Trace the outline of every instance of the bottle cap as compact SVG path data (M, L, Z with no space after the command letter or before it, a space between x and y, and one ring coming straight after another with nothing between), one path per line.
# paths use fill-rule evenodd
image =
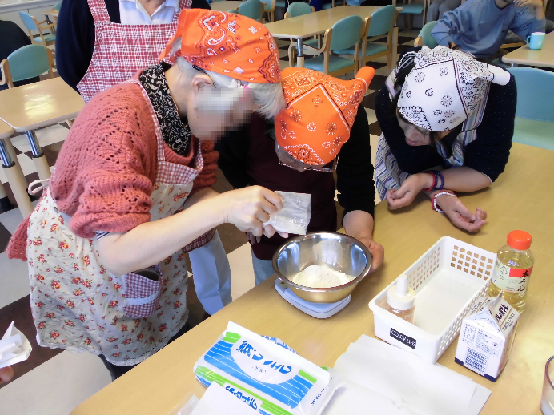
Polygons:
M520 230L516 230L509 233L507 240L509 246L515 249L522 250L526 250L530 248L532 241L532 236L528 233Z
M395 284L390 287L387 291L387 302L391 308L399 310L408 310L412 308L414 304L415 296L415 292L412 288L408 287L408 280L406 275L402 274L396 279Z

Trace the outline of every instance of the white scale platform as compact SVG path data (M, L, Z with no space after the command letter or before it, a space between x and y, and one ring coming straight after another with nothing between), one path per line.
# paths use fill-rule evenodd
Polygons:
M286 284L279 279L276 279L275 284L275 288L280 295L289 303L298 309L313 317L322 319L330 317L339 312L349 304L351 299L350 295L340 301L333 303L315 303L304 300L299 297L290 290Z

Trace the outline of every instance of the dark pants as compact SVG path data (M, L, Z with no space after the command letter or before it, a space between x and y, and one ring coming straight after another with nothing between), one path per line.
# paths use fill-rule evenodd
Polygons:
M107 361L104 355L98 355L106 367L109 371L112 379L112 381L118 378L126 373L138 365L128 366L118 366L111 363ZM187 332L191 328L188 322L187 322L180 331L175 334L170 340L168 344L175 340Z

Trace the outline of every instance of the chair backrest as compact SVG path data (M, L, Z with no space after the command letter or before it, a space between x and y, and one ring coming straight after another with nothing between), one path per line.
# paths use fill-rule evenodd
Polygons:
M521 118L549 122L554 122L554 101L552 98L554 95L554 73L534 68L513 67L507 69L515 77L517 89L517 98L516 115Z
M333 25L331 34L330 47L331 50L338 50L347 49L359 42L361 29L364 23L363 19L357 15L352 15L340 20Z
M290 18L312 13L312 6L304 2L293 2L288 6L287 11L288 14Z
M15 82L36 77L46 72L51 71L53 62L52 53L49 49L42 45L28 45L20 48L10 54L7 58L11 80Z
M62 2L60 2L56 3L53 7L53 9L58 11L60 10L62 6Z
M436 47L438 44L434 37L432 35L432 31L436 25L438 21L431 21L433 22L429 22L424 25L420 32L420 38L421 36L423 42L423 46L428 46L426 47L432 48Z
M27 29L31 31L34 30L38 30L35 19L29 14L25 12L19 11L19 13L20 17L24 24Z
M262 14L263 7L263 3L259 0L248 0L242 4L238 8L238 12L242 15L253 19L257 21L260 21Z
M392 5L388 5L372 13L371 18L370 25L368 31L368 37L378 36L387 34L393 27L395 22L396 12L396 8Z

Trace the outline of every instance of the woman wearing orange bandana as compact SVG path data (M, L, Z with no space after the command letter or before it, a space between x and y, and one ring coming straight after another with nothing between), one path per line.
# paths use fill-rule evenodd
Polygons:
M239 15L197 9L182 11L177 32L164 53L177 60L174 66L164 62L143 70L130 80L101 92L90 101L77 118L61 150L50 182L35 210L19 227L11 240L7 251L9 257L27 260L31 287L31 308L40 346L99 354L115 378L146 359L187 329L187 272L182 248L220 223L232 223L241 230L263 235L263 222L283 206L280 197L272 191L258 187L217 194L209 186L215 182L215 160L204 166L200 143L216 139L226 130L236 127L254 111L268 117L274 117L285 105L279 80L279 64L274 40L262 24ZM271 229L264 229L271 236Z
M358 108L375 72L373 68L366 67L360 70L353 81L345 81L303 68L288 68L282 71L281 82L288 107L276 116L274 126L261 118L254 116L251 123L238 132L226 134L216 146L220 153L219 165L229 182L237 188L253 185L259 185L275 191L311 193L311 220L308 226L308 232L321 231L337 231L337 216L335 202L335 189L339 190L338 199L344 210L343 224L347 234L356 238L365 244L372 253L372 270L378 269L383 260L383 247L373 240L374 212L374 198L375 194L367 115L363 108ZM252 247L252 256L257 285L274 273L271 263L272 256L285 239L277 235L271 237L249 237ZM335 183L333 171L337 178Z

